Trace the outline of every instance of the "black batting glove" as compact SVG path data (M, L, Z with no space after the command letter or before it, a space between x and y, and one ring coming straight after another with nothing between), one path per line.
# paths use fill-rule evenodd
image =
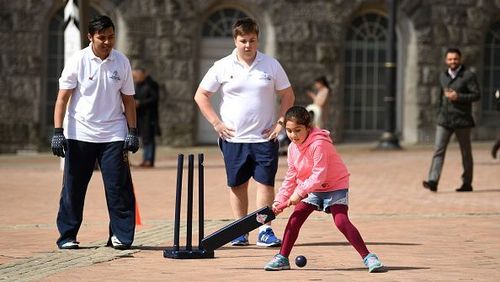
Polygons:
M60 157L64 158L65 157L65 153L67 150L67 141L63 133L63 128L54 128L54 134L52 138L51 144L51 148L54 155Z
M130 151L133 153L137 152L139 148L139 139L137 136L137 128L129 128L129 131L125 139L123 149L126 150Z

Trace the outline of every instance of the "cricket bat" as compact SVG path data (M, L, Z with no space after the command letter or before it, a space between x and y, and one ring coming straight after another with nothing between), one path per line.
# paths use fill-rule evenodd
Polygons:
M246 216L235 221L225 226L206 237L201 241L202 247L207 250L214 250L219 248L234 239L257 228L262 225L274 219L275 219L275 215L271 207L266 206L260 209L251 213Z
M226 244L232 240L240 236L253 230L266 223L275 219L275 215L271 207L267 206L260 209L251 213L246 216L235 221L225 226L206 237L201 241L202 247L206 250L215 250ZM281 205L277 208L282 209L287 205Z

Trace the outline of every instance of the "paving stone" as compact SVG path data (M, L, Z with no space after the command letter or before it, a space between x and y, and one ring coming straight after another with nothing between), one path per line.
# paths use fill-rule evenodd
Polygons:
M118 251L104 246L108 235L108 219L101 178L97 172L89 184L82 227L79 234L82 250L58 250L55 243L58 234L55 224L61 178L58 160L47 154L28 156L0 155L0 281L145 281L186 280L213 281L261 281L265 280L318 281L500 281L500 223L500 181L499 176L500 162L490 159L488 143L474 143L474 193L457 193L453 190L460 185L461 160L457 145L450 144L438 193L432 193L422 188L421 183L427 174L432 154L431 146L416 146L393 152L375 151L367 144L337 146L351 173L350 202L349 212L352 221L360 231L370 251L377 253L388 269L386 273L368 274L358 255L332 223L331 216L323 213L313 213L303 227L290 258L300 254L308 257L308 266L299 269L292 265L292 271L264 272L263 265L279 250L274 248L261 248L254 245L238 248L225 246L215 252L217 258L202 260L176 260L163 258L162 249L172 246L177 153L204 152L205 156L205 236L232 221L222 159L216 148L206 147L176 149L164 147L159 148L156 169L132 169L134 183L144 225L138 226L133 249ZM273 222L275 232L281 237L291 211L289 208ZM193 245L197 244L197 197L195 192L193 231ZM281 184L286 168L286 158L280 158L277 187ZM250 185L250 211L255 209L255 184ZM181 226L181 243L185 243L185 206ZM140 163L140 154L130 155L133 163ZM255 243L257 233L250 232L250 243Z

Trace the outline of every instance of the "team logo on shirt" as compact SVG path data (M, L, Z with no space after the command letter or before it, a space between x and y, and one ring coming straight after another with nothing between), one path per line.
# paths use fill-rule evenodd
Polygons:
M120 81L121 80L119 76L117 71L115 70L110 77L112 79L116 81Z
M272 80L272 79L271 75L267 74L268 73L263 73L260 77L260 79L268 80L268 81Z

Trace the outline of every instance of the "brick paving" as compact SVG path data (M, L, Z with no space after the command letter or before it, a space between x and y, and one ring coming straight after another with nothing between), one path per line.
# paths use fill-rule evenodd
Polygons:
M224 247L216 251L216 258L203 260L175 260L163 258L161 250L172 245L172 225L175 197L176 153L206 153L205 233L209 233L230 222L232 217L228 203L223 164L220 154L212 147L181 148L159 148L157 169L133 169L133 176L144 225L138 227L134 246L131 250L119 251L104 247L107 231L108 218L100 174L96 174L91 181L87 195L83 224L79 236L83 250L58 251L54 242L57 237L55 221L61 182L58 160L48 154L0 155L0 280L5 281L180 281L184 279L204 281L256 281L271 280L318 281L500 281L500 163L489 156L489 143L473 143L475 168L473 193L457 193L453 190L460 185L461 163L457 145L453 144L449 147L438 193L432 193L420 187L428 171L432 150L431 146L410 146L398 152L373 151L373 144L339 145L338 149L351 172L350 207L351 218L360 231L370 250L378 254L388 269L387 273L369 274L355 251L335 228L329 215L315 212L304 225L291 257L301 254L309 259L305 268L292 267L292 271L266 272L261 268L278 250L253 246L238 248ZM277 234L281 235L290 211L287 211L272 223ZM284 174L286 163L282 157L277 179L278 187ZM250 210L254 209L255 194L251 188ZM132 163L140 163L140 154L131 156ZM250 241L255 242L257 232L251 232ZM195 222L193 242L197 242Z

